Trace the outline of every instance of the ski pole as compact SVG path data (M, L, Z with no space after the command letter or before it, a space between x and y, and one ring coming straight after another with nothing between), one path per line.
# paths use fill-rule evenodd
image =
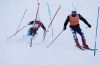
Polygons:
M53 44L54 41L60 36L63 31L63 29L54 39L47 47L47 48L52 44Z
M95 39L94 50L94 57L96 53L96 45L97 33L98 27L99 21L98 23L99 17L99 13L100 7L98 7L98 11L97 18L96 30Z
M8 38L7 39L7 40L13 37L14 36L23 29L28 25L24 26L15 33Z
M19 24L17 29L16 32L17 32L22 22L27 11L27 9L26 9L21 19L20 24Z

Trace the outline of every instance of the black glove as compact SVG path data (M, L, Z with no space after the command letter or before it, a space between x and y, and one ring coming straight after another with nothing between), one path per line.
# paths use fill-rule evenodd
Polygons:
M89 28L91 28L91 25L88 25Z
M27 24L30 25L34 23L34 21L31 21Z
M63 30L66 30L66 28L63 28Z

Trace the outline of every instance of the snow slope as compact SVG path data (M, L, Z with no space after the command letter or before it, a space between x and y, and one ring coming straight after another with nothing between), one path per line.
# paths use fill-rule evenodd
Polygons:
M67 30L63 32L55 42L48 48L47 47L48 44L62 31L63 27L63 25L67 16L68 15L72 12L71 11L73 8L72 4L74 4L74 6L77 10L83 17L87 19L87 20L92 26L92 28L90 29L82 22L80 20L81 27L84 33L87 40L87 44L92 48L94 47L95 38L95 34L97 18L97 14L98 8L100 5L100 1L98 0L62 0L39 0L40 2L40 6L39 15L43 24L47 27L49 24L50 23L48 10L47 6L47 2L48 2L50 7L51 13L51 17L53 17L55 12L60 5L61 5L61 8L59 12L53 22L54 36L52 37L51 27L50 30L47 34L47 36L44 42L42 41L43 35L43 30L40 28L38 32L38 35L34 38L33 42L33 46L31 48L29 47L30 41L30 39L25 37L22 37L26 35L27 31L29 28L29 26L25 28L21 31L14 37L8 40L6 40L10 35L14 34L20 22L25 10L27 9L27 11L20 28L26 25L27 25L27 23L35 18L36 11L37 7L37 0L0 0L0 40L0 65L100 65L100 61L99 63L100 57L100 43L99 45L100 39L100 33L99 35L100 29L100 23L98 25L98 32L97 43L97 47L98 51L96 51L96 56L93 56L93 51L86 50L82 51L75 47L74 41L69 27L67 25ZM81 45L81 39L79 39L80 43ZM100 18L99 17L99 22L100 22ZM78 37L80 38L79 34Z

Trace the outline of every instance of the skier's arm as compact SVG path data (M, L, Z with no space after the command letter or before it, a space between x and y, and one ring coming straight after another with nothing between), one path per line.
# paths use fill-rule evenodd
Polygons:
M84 18L79 14L79 19L83 21L88 27L92 27L91 26L87 21L85 18Z
M69 21L69 16L68 16L64 24L63 30L66 30L66 27Z
M28 25L30 25L34 23L34 21L30 21Z
M45 32L46 30L46 29L44 25L42 23L41 27L42 27Z

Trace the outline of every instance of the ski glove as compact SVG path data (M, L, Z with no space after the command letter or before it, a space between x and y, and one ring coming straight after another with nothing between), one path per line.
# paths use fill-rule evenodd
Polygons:
M66 30L66 28L63 28L63 30Z

